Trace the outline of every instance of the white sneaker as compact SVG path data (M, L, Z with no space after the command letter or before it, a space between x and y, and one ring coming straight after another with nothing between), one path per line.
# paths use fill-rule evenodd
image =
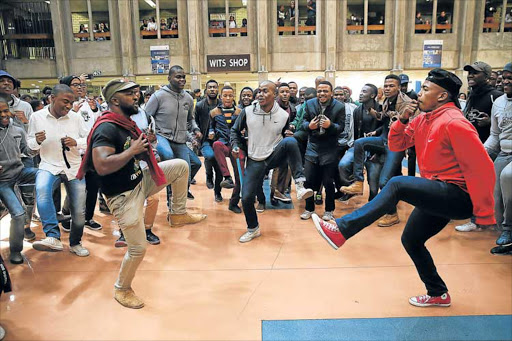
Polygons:
M261 235L259 227L257 227L256 230L252 231L253 232L249 231L246 232L240 237L239 242L244 243L248 242L255 238L259 237Z
M79 244L72 246L70 246L70 252L75 254L80 257L86 257L90 254L88 250L82 246L81 241Z
M311 212L306 210L300 215L300 217L302 220L306 220L310 219L312 215L314 212L315 211Z
M298 200L304 200L312 196L313 196L314 193L312 189L308 189L304 188L304 183L302 182L298 182L300 183L296 183L296 187L297 197Z
M460 232L466 232L479 231L483 231L477 227L477 225L470 221L468 223L461 225L456 226L455 229Z
M39 251L61 251L63 250L63 246L62 242L58 239L53 237L47 237L40 241L37 241L32 244L33 248Z
M324 221L328 221L335 220L333 213L335 212L332 211L325 211L325 212L322 218Z

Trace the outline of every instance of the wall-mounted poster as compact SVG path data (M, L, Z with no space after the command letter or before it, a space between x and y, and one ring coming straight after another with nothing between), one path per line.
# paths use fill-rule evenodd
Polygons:
M170 66L169 49L169 45L163 46L150 46L151 66L153 74L164 74L168 73Z
M440 68L442 63L442 54L443 40L424 40L423 57L423 68Z

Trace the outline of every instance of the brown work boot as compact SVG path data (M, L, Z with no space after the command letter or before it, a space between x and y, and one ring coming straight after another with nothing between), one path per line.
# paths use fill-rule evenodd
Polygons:
M125 307L133 309L139 309L143 307L144 307L144 303L134 292L131 288L127 289L121 289L115 288L114 291L114 296L115 300Z
M355 195L362 195L364 186L363 185L363 181L356 181L349 186L342 186L340 189L343 193Z
M381 227L389 227L399 223L401 221L400 220L397 213L393 214L386 214L383 218L378 221L378 226Z
M188 224L194 224L206 219L207 215L203 214L199 214L189 213L188 212L184 214L168 214L167 219L171 227Z

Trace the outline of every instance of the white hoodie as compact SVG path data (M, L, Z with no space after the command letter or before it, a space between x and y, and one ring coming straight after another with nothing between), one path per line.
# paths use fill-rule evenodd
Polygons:
M20 99L13 95L11 95L12 99L12 100L9 104L9 108L11 112L13 115L13 121L14 125L24 128L27 133L28 129L28 123L26 124L22 123L15 115L16 110L17 111L23 111L27 120L30 120L30 118L33 112L33 110L30 104L24 101L21 101Z

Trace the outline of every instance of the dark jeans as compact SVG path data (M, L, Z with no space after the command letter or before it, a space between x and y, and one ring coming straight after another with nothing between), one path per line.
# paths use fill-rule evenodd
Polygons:
M85 220L88 221L93 219L95 207L97 202L99 187L99 175L95 172L87 172L85 176L86 184L86 199L85 216Z
M381 160L381 155L375 155L376 160L369 160L365 162L365 166L367 170L367 180L369 187L369 197L368 201L370 201L377 196L379 189L379 180L383 165L383 163Z
M385 140L381 137L368 137L366 138L359 139L354 142L354 177L356 181L364 181L363 169L365 157L365 151L369 151L375 153L386 153L386 159L380 173L379 182L379 188L383 188L392 177L401 174L401 162L406 152L394 152L390 151ZM390 214L396 214L396 206L387 213Z
M305 155L309 134L305 131L302 130L300 131L295 132L293 137L297 140L300 152L302 162L304 165L305 159Z
M266 159L262 161L254 161L248 157L245 172L245 178L243 179L242 198L243 209L249 231L258 228L258 220L254 204L254 199L259 191L261 193L262 184L266 173L271 169L278 167L287 161L292 171L292 175L296 183L305 181L305 178L300 153L296 140L292 137L287 137L278 144L271 155Z
M313 189L313 191L319 191L321 183L323 184L326 193L325 202L325 211L331 212L335 210L334 187L334 181L337 174L337 162L330 164L321 166L306 160L305 165L306 182L304 187ZM306 199L306 210L312 212L315 210L314 196Z
M459 220L469 218L472 214L473 206L469 194L455 185L442 182L407 176L400 176L392 178L378 195L370 202L357 210L336 220L337 225L345 238L350 238L366 227L370 225L397 205L400 200L407 202L415 207L407 222L402 235L402 243L415 265L421 279L425 284L429 295L434 296L440 296L448 291L445 284L439 275L430 254L425 246L425 242L442 230L451 219Z
M221 190L220 184L223 179L220 168L216 161L213 149L210 141L205 141L202 145L200 149L202 154L204 158L204 162L206 174L207 179L211 179L214 184L214 194L220 194ZM215 173L215 179L214 176L214 171Z
M408 176L415 176L416 174L416 151L414 146L408 149L408 159L407 157L408 163Z

